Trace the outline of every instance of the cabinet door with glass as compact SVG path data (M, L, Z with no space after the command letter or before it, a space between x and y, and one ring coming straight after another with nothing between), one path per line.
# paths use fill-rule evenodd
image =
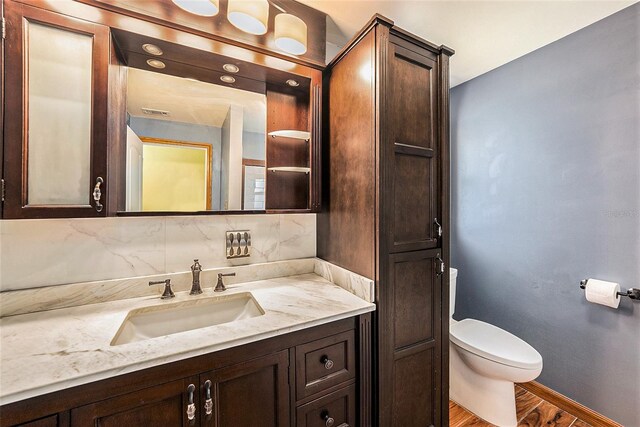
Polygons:
M108 66L109 60L109 28L16 2L8 0L4 2L6 25L5 54L5 101L3 177L5 189L2 218L85 217L105 216L107 151Z

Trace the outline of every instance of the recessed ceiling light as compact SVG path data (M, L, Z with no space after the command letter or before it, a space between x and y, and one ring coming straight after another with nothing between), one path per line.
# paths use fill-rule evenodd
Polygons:
M290 79L289 78L286 82L286 84L292 87L296 87L300 85L299 84L296 80Z
M147 115L166 116L170 116L170 112L165 110L161 110L153 108L145 107L141 107L142 112Z
M164 69L166 66L167 65L163 62L159 60L155 59L150 59L146 61L149 66L159 69Z
M224 70L231 73L235 73L239 72L239 67L233 64L224 64L223 67Z
M233 83L236 81L234 77L226 75L224 75L220 77L220 80L226 83Z
M163 54L163 51L157 46L156 45L147 43L142 45L142 49L149 54L159 56Z

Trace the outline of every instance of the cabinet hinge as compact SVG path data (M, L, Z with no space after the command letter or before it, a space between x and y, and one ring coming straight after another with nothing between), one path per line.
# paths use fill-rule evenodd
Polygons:
M0 190L0 201L4 202L5 200L5 180L3 179L1 179Z

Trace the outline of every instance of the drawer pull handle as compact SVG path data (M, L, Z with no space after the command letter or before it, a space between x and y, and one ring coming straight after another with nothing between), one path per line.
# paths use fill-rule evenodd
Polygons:
M329 370L333 368L334 366L334 362L326 355L325 355L321 357L320 362L324 364L325 369Z
M325 421L325 425L326 427L330 427L334 426L335 422L334 418L332 418L327 410L323 410L321 413L321 418Z
M187 408L187 417L189 421L193 421L195 418L196 408L194 402L194 398L195 386L194 384L190 384L187 389L188 395L188 403L189 401Z
M205 381L206 398L204 407L206 415L208 416L212 415L213 411L213 401L211 395L211 388L212 384L210 380Z

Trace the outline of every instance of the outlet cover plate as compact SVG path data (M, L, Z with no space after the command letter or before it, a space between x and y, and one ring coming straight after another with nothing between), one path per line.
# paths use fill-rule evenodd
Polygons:
M251 255L251 234L249 230L238 230L234 231L226 231L226 258L228 259L248 257Z

